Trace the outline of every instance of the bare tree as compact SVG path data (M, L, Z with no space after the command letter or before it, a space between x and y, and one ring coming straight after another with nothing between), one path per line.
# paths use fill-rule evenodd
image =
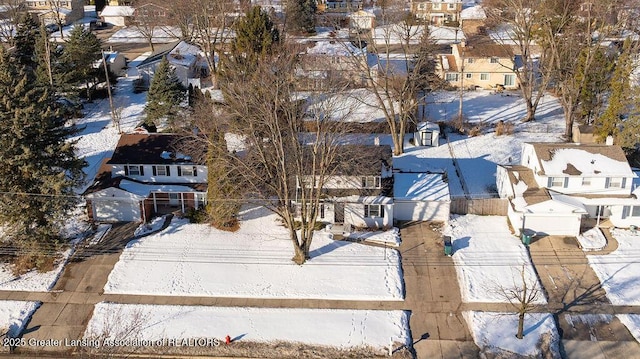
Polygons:
M523 339L524 335L524 327L525 315L535 310L536 308L536 301L541 298L543 294L538 282L537 278L528 281L525 275L525 267L523 263L520 273L520 278L513 278L513 284L509 287L499 286L499 293L513 305L518 314L518 327L516 335L517 339Z
M375 34L359 32L355 35L354 42L361 45L366 44L366 57L354 52L351 64L361 72L375 99L375 103L366 103L380 109L383 113L393 140L393 151L396 156L404 153L404 137L416 115L419 106L425 102L424 98L434 83L435 47L430 37L427 25L417 24L404 8L403 1L387 1L382 7L378 20L381 25L376 30Z
M13 40L16 29L22 15L26 13L25 4L23 0L0 0L0 6L5 10L0 13L0 41L13 45Z
M571 141L573 123L578 119L581 94L586 85L588 77L581 75L590 72L596 62L597 56L607 38L616 32L618 23L612 22L610 10L616 8L612 0L597 3L587 3L583 4L569 0L564 0L548 4L540 10L546 12L540 25L540 40L544 46L549 48L550 61L549 68L555 93L558 95L565 116L565 138Z
M520 91L526 104L527 113L524 122L535 120L535 114L538 106L551 80L551 71L546 71L550 58L550 51L547 43L537 41L539 24L545 14L539 9L545 5L545 0L491 0L485 3L489 25L495 29L500 36L495 40L503 46L509 48L516 47L521 63L517 63L513 70L519 82Z
M158 0L137 0L134 4L135 10L133 18L133 24L138 31L146 40L152 51L154 51L153 37L155 32L160 29L166 29L171 20L171 13L169 8L162 6Z
M324 197L324 184L342 164L348 165L362 153L346 153L340 142L346 131L347 124L334 116L340 106L340 116L349 116L349 106L339 97L332 97L328 91L322 95L322 99L300 99L296 91L297 79L294 75L299 64L298 54L301 49L297 45L279 45L250 71L232 61L227 62L221 86L225 98L224 115L216 118L210 117L207 122L198 126L200 138L206 141L206 147L225 146L222 151L216 151L240 178L235 183L245 189L245 193L278 215L288 229L294 250L293 262L302 265L308 258L321 202ZM231 152L227 149L227 143L214 140L220 133L236 136L242 144L241 149Z

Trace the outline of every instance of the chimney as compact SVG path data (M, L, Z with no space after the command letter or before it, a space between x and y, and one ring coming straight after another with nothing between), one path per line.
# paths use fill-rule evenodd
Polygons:
M610 135L606 137L605 145L606 144L608 146L612 146L614 144L614 140L613 136Z

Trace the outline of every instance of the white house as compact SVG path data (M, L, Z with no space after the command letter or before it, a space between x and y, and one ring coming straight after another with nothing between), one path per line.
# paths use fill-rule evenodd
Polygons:
M111 6L109 5L104 7L100 13L100 17L104 22L123 27L128 25L134 14L135 10L132 6Z
M637 176L631 169L620 146L593 144L546 143L524 143L522 153L521 164L517 166L497 166L497 185L500 196L512 200L509 209L509 217L514 228L525 229L550 234L575 235L579 233L582 217L595 218L598 223L607 219L616 227L626 227L640 224L640 201L633 193L632 182Z
M192 84L196 87L200 87L200 78L208 76L208 66L202 50L197 46L188 43L184 41L178 41L159 48L147 58L138 64L136 67L144 80L149 84L157 68L162 59L165 58L175 70L175 75L182 83L185 88Z
M394 205L394 219L398 221L447 221L450 213L450 198L448 184L443 179L443 174L419 173L394 173L394 193L393 197Z
M184 212L191 207L197 209L205 206L207 183L207 168L203 164L194 162L191 158L176 151L181 136L173 134L122 134L111 159L105 161L94 183L85 193L89 218L98 222L145 221L154 215L176 211Z
M322 190L324 196L319 211L317 220L328 223L342 224L347 228L351 226L357 228L361 227L380 228L393 225L394 216L393 203L391 196L392 181L393 181L391 169L392 153L390 146L386 145L379 146L373 145L345 145L341 148L346 153L355 153L359 154L358 158L351 158L351 161L340 162L332 175L326 178ZM307 189L315 182L311 175L297 180L296 189L299 193L303 189L302 182ZM345 159L348 156L337 156Z

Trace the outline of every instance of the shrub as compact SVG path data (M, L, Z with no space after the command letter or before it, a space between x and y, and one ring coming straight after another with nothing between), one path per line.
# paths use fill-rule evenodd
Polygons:
M185 218L189 219L190 223L204 223L208 221L208 216L204 208L197 209L193 208L189 208L185 214Z
M502 120L500 120L496 125L495 131L497 136L506 135L512 135L514 132L514 125L511 123L506 123Z
M481 126L477 125L478 126L475 126L469 130L469 136L474 137L482 134L482 131Z

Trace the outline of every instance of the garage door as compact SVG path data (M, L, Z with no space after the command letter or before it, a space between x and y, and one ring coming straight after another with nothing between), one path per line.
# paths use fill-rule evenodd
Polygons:
M394 201L394 220L403 220L422 221L433 220L444 221L448 220L449 212L449 203L445 202L431 201L432 202L422 201L414 201L404 202Z
M552 235L557 235L578 236L580 229L580 216L559 216L555 217L549 216L538 216L527 214L525 220L525 228L538 233Z
M141 218L139 202L135 201L110 200L108 201L94 201L94 220L97 221L114 222L135 221L139 221Z

